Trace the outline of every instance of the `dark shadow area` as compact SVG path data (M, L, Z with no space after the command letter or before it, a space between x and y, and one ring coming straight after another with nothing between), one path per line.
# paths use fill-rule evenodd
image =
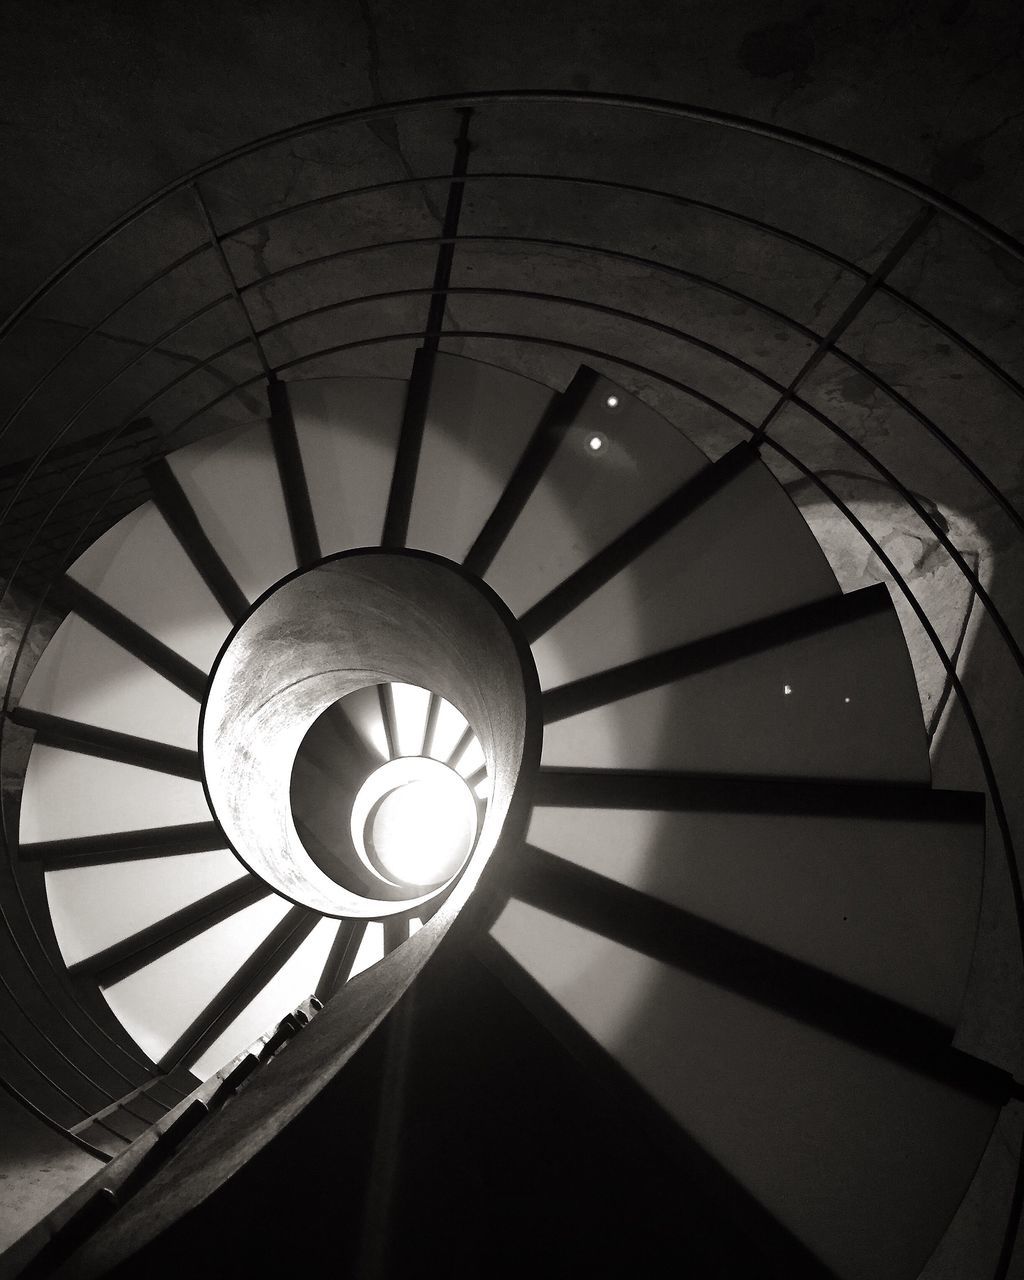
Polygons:
M378 1117L373 1103L386 1070L388 1024L381 1028L321 1096L220 1192L112 1274L116 1277L177 1277L183 1274L320 1274L398 1277L418 1272L430 1256L446 1277L518 1277L556 1275L733 1277L765 1275L764 1265L706 1201L701 1187L648 1142L590 1081L578 1064L491 974L458 947L442 949L417 984L409 1034L394 1183L388 1190L371 1178ZM383 1251L373 1271L359 1271L368 1192L390 1203ZM287 1050L278 1067L287 1071Z

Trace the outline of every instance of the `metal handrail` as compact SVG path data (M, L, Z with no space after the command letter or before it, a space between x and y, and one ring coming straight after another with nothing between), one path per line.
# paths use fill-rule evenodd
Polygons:
M539 344L610 362L697 400L743 431L757 434L757 427L714 397L633 360L582 345L512 331L433 328L378 335L309 352L276 364L267 363L261 343L263 336L325 312L407 296L437 297L435 288L411 288L351 299L306 311L257 331L244 304L246 294L283 275L357 253L381 252L412 244L459 246L472 241L553 247L616 258L687 279L731 296L818 343L822 336L767 303L693 272L612 248L535 236L437 236L369 244L294 263L236 286L222 245L246 232L310 208L365 193L435 182L450 183L450 174L409 177L328 194L279 209L220 233L207 221L208 238L144 280L77 338L19 399L0 431L0 438L69 358L123 309L186 264L210 252L218 253L234 288L175 323L90 393L28 467L7 510L29 485L45 459L92 406L131 369L194 320L235 297L249 326L249 334L210 354L160 386L113 431L49 507L2 590L7 592L27 551L88 470L113 445L131 420L194 374L211 368L230 353L252 345L263 369L254 377L233 380L228 388L177 422L165 435L165 443L217 406L242 391L324 356L388 343L473 337L523 344ZM150 212L210 174L283 142L319 132L420 112L470 107L544 105L636 112L753 134L810 153L899 189L1022 263L1024 246L957 203L892 170L800 134L723 113L653 99L569 92L498 91L425 98L339 113L270 134L209 161L139 203L56 270L0 326L0 340L82 264ZM801 461L768 436L762 441L808 478L865 539L918 616L964 712L987 783L1007 857L1021 949L1024 960L1024 904L1009 820L983 733L952 661L909 585L850 507ZM815 406L794 393L786 398L863 457L938 539L1024 672L1024 656L1000 611L975 572L916 495L867 448ZM463 181L510 180L569 183L672 200L745 223L830 261L864 281L869 273L826 247L738 211L676 193L581 175L494 172L464 175ZM714 344L638 313L584 299L524 290L479 287L447 289L444 293L518 297L600 311L628 324L646 326L723 359L778 394L787 392L779 381ZM1024 517L967 451L909 399L834 343L827 351L869 380L937 440L961 469L984 488L1022 533ZM953 327L883 280L876 290L927 321L1022 400L1024 385ZM37 601L21 637L4 692L2 714L7 712L29 631L45 600L47 587ZM1 902L0 913L30 973L33 967ZM120 484L105 497L76 540L98 523ZM0 802L0 822L7 833L7 807ZM1021 1185L1014 1191L1018 1215Z
M1024 263L1024 245L963 205L888 166L878 164L847 149L828 144L804 134L732 114L648 97L556 90L497 90L431 96L334 113L274 132L233 149L199 165L142 200L61 265L0 324L0 338L42 296L105 243L164 200L217 169L272 146L343 125L370 123L428 109L475 107L493 104L567 105L616 108L718 126L780 142L856 170L911 195L957 221Z

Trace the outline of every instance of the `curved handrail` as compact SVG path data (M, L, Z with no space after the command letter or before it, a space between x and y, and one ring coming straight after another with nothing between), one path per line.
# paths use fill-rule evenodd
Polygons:
M368 123L430 108L474 107L498 103L565 104L588 106L615 107L719 126L777 141L848 167L900 189L968 227L1020 261L1024 262L1024 245L965 206L890 167L872 161L852 151L820 141L805 134L733 114L655 98L561 90L492 90L429 96L335 113L276 131L235 148L197 166L132 207L83 248L70 257L18 306L0 327L0 337L56 283L103 244L169 196L219 168L267 147L342 125Z
M0 325L0 341L52 290L98 250L166 200L219 169L282 142L337 127L357 125L418 112L496 105L551 105L639 112L751 134L813 154L901 191L961 225L1015 259L1024 262L1024 245L964 207L907 176L844 150L794 132L720 112L648 98L555 91L511 90L434 96L342 112L280 130L205 162L140 202L60 266ZM870 545L916 613L945 670L952 689L963 709L990 791L1009 866L1020 943L1024 959L1024 905L1009 819L1000 793L997 772L953 660L945 652L934 629L910 587L854 512L816 474L769 436L762 442L807 476ZM493 329L455 330L441 328L382 334L305 353L268 367L275 376L327 355L393 342L421 342L424 338L473 337L524 344L541 344L616 364L642 377L660 382L710 408L733 426L749 434L757 428L715 397L635 361L579 344ZM69 357L130 302L192 260L212 250L223 255L222 244L247 231L308 208L365 191L451 180L449 175L415 176L329 194L278 209L222 233L210 228L212 243L202 242L135 287L73 343L21 398L1 430L1 435ZM815 406L794 393L788 400L858 452L938 538L961 576L977 590L979 601L1024 671L1020 649L999 608L954 544L921 504L919 496L888 469L876 455ZM325 255L316 261L327 261L348 253L378 251L406 243L458 246L476 239L528 245L545 245L633 260L649 269L671 272L720 291L784 324L811 341L821 341L821 335L767 303L693 272L610 248L532 236L441 236L403 242L393 241ZM826 247L751 216L676 193L579 175L496 172L466 175L463 180L512 179L575 183L596 189L629 190L697 206L721 216L732 217L829 260L863 281L869 273ZM46 443L24 475L13 500L28 488L51 450L117 380L196 317L235 297L245 313L245 296L278 276L311 267L314 260L293 263L238 285L231 281L235 292L222 294L167 330L79 404L60 432ZM864 376L934 437L961 469L983 487L1022 532L1024 520L1009 499L970 454L906 396L864 364L833 344L828 352ZM779 381L714 344L634 312L588 300L521 290L448 288L447 293L472 292L494 296L525 296L604 312L626 322L650 326L676 341L688 342L743 371L777 394L786 390ZM315 308L257 331L252 325L245 336L198 360L182 373L157 387L131 416L136 416L196 373L214 367L224 356L252 344L262 358L261 337L316 313L401 296L434 296L437 290L417 288L352 298L328 308ZM1024 397L1024 388L1016 378L946 322L883 280L876 289L935 327L1018 397ZM178 421L165 438L170 439L221 403L245 389L266 382L264 372L240 381L232 374L228 388ZM60 505L127 426L130 417L107 437L66 489L52 503L18 561L18 566ZM20 665L31 618L22 635L3 696L3 712L9 710L15 675ZM105 497L86 527L98 520L116 489ZM0 821L6 830L7 808L0 802ZM1022 1182L1014 1192L1019 1217ZM7 590L19 570L17 566L2 590ZM0 903L0 913L6 921L6 903ZM3 766L3 745L0 741L0 772ZM32 611L32 618L38 616L41 600Z

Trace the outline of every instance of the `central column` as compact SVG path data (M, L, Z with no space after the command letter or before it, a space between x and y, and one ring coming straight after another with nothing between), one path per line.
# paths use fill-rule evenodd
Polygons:
M199 729L204 782L212 810L237 856L279 894L325 915L381 919L415 910L458 879L462 902L505 831L524 822L540 750L539 693L532 657L509 611L485 584L453 563L427 553L371 549L344 553L285 579L259 600L223 646L212 673ZM402 873L404 867L424 864L410 845L410 814L428 816L439 792L424 790L422 778L395 779L369 800L352 843L369 840L370 863L380 876L379 889L367 875L331 875L311 857L297 831L290 801L291 768L308 730L327 708L361 687L391 682L417 685L447 700L464 715L483 751L491 791L480 823L466 836L467 820L440 815L423 833L423 859L433 852L440 870L427 887ZM451 837L445 861L445 828Z

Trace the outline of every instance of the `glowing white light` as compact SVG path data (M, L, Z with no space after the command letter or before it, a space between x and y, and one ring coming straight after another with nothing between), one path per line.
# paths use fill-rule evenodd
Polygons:
M472 791L458 774L436 760L423 757L402 757L380 767L363 784L352 807L351 832L357 850L394 883L404 886L423 886L441 883L455 874L471 852L476 836L478 815Z
M789 696L792 692L792 687L786 683L784 686L784 694Z
M619 403L619 397L614 394L609 394L606 398L605 403L608 408L611 409L618 407Z
M588 438L587 444L589 450L596 453L602 450L605 445L604 437L595 434Z
M844 703L845 703L849 704L851 700L849 696L844 698Z

